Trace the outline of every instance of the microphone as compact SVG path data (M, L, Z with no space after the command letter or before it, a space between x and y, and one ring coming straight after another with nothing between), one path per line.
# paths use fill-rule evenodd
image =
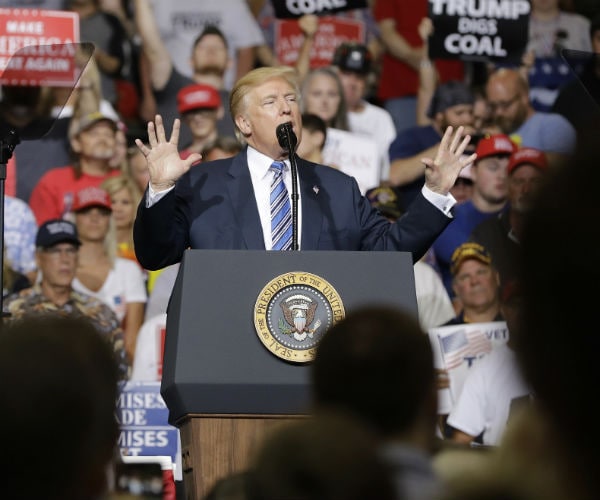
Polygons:
M553 49L557 54L558 55L564 47L564 43L568 38L569 36L567 31L562 29L560 29L555 32L555 37L553 47Z
M279 143L282 148L287 149L291 157L297 145L298 140L296 135L293 130L291 122L286 122L277 126L276 131L277 138Z
M299 250L298 241L298 180L297 167L295 157L295 150L298 142L297 137L293 130L291 122L286 122L276 126L276 135L280 146L288 151L291 169L292 185L292 192L291 196L292 204L292 250Z

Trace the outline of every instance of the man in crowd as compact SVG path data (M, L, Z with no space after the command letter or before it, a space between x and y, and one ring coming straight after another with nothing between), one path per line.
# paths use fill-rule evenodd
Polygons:
M205 147L213 143L218 138L218 133L217 122L223 117L224 111L218 91L213 86L202 84L192 84L182 88L177 95L178 110L184 123L189 127L192 137L191 143L187 144L181 154L182 158L187 158L192 152L201 153Z
M535 196L548 169L548 165L545 154L541 151L531 148L521 148L513 153L509 158L507 170L508 174L508 209L499 213L496 217L487 219L474 228L469 239L479 243L490 253L495 266L499 273L501 289L511 281L519 276L521 263L521 243L523 236L523 229L527 215L533 206Z
M4 312L9 314L8 321L18 320L26 316L45 314L74 317L84 317L90 320L96 328L110 343L119 365L119 372L121 379L127 379L129 372L129 363L124 347L123 332L115 315L109 307L99 300L87 295L75 291L72 286L77 266L80 242L75 225L68 221L56 219L45 222L39 227L36 237L36 260L41 279L30 288L7 297L4 304Z
M381 156L379 177L380 181L387 181L389 174L389 162L388 149L396 134L395 126L391 116L388 111L365 100L367 89L367 80L372 68L372 56L366 45L350 42L346 42L339 45L333 57L332 65L337 68L340 81L342 85L347 108L349 131L373 138L377 143Z
M466 323L501 321L499 287L500 283L499 274L493 266L490 254L483 246L473 242L465 242L453 252L451 270L453 278L452 284L454 292L462 305L462 309L455 317L444 324L451 325Z
M496 216L507 207L507 166L509 157L517 147L505 134L496 134L479 140L476 150L477 158L469 170L473 181L473 191L470 199L458 205L454 211L454 222L443 231L433 244L433 249L436 262L447 290L453 300L455 299L452 284L451 262L453 253L460 245L468 240L473 229L482 221ZM460 305L455 303L455 309L459 309Z
M428 110L428 116L433 120L430 125L410 127L397 135L389 147L390 167L389 182L398 193L403 208L407 207L418 194L424 182L425 168L421 160L424 157L435 156L439 147L443 133L448 126L456 127L460 126L471 127L473 123L473 110L474 96L466 84L454 80L437 86Z
M176 96L179 90L188 85L199 83L213 86L218 90L222 102L228 102L229 93L225 88L224 78L230 63L228 52L228 42L222 31L214 25L207 25L196 38L191 49L190 60L193 75L187 76L178 71L163 39L160 34L152 4L147 0L134 0L135 22L142 42L143 52L147 60L150 85L155 101L155 109L169 125L178 115ZM230 117L226 112L219 121L219 134L232 135L234 128ZM191 141L191 131L185 126L181 131L181 142L185 145Z
M510 336L507 343L495 346L490 353L480 360L467 373L463 387L458 398L447 419L447 424L452 430L452 440L461 443L470 443L482 434L482 443L488 445L499 445L512 412L516 412L520 404L529 399L530 389L524 380L513 349L515 339L520 333L520 312L522 297L519 282L511 281L502 289L501 306L502 315L506 320Z
M120 171L111 167L111 159L116 149L116 140L117 124L112 118L99 112L95 112L84 116L78 120L70 138L71 145L75 158L72 165L54 168L45 173L33 190L30 201L30 205L39 224L51 219L68 217L72 215L72 208L75 197L75 193L84 188L93 186L97 187L107 178L119 175Z
M257 68L239 80L232 91L231 108L238 134L249 145L241 153L226 161L201 164L190 170L191 165L201 158L196 153L182 161L177 150L179 120L175 121L171 138L167 141L161 116L148 124L149 147L138 140L137 144L147 158L150 174L149 189L139 206L134 229L135 249L140 262L146 269L156 269L180 261L185 248L240 249L292 249L294 245L290 199L289 148L280 144L275 130L287 123L300 142L302 129L298 86L294 69L287 67ZM471 137L463 137L463 129L447 129L435 159L426 159L426 181L422 192L397 223L391 223L376 211L360 193L355 179L337 170L326 166L311 164L297 157L299 176L298 246L305 250L368 250L411 251L415 262L426 252L435 238L451 220L447 212L455 202L448 194L462 168L477 156L462 156Z
M492 110L494 122L501 128L502 132L510 136L519 146L535 148L545 152L551 165L564 160L566 155L571 154L575 147L577 138L575 129L566 118L556 113L536 112L530 102L528 83L518 69L500 68L490 75L486 85L486 92L489 104Z

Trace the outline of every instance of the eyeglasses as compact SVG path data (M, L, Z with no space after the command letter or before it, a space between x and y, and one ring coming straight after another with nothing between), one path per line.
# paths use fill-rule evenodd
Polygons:
M520 98L520 94L516 94L512 99L505 101L500 101L496 102L488 101L488 104L492 112L494 112L499 109L503 111L505 111L511 106Z
M52 247L42 249L44 253L53 257L58 257L64 255L68 257L72 257L76 256L78 252L78 248L73 246L63 247L54 246Z

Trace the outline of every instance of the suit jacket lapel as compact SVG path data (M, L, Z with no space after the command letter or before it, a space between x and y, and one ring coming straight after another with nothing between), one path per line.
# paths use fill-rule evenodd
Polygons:
M234 157L229 170L230 179L226 182L234 213L241 231L247 249L265 250L263 233L261 225L247 162L247 152L245 147L239 154Z

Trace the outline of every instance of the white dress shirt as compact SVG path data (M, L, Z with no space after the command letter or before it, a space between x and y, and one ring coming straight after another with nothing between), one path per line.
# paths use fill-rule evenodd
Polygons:
M264 237L265 249L272 249L271 225L270 196L271 183L275 173L269 170L273 160L249 146L248 149L247 159L255 196ZM290 206L292 206L291 193L292 195L292 180L291 169L289 160L285 160L285 165L282 175L290 200ZM298 244L300 250L301 248L301 201L300 190L298 185Z

